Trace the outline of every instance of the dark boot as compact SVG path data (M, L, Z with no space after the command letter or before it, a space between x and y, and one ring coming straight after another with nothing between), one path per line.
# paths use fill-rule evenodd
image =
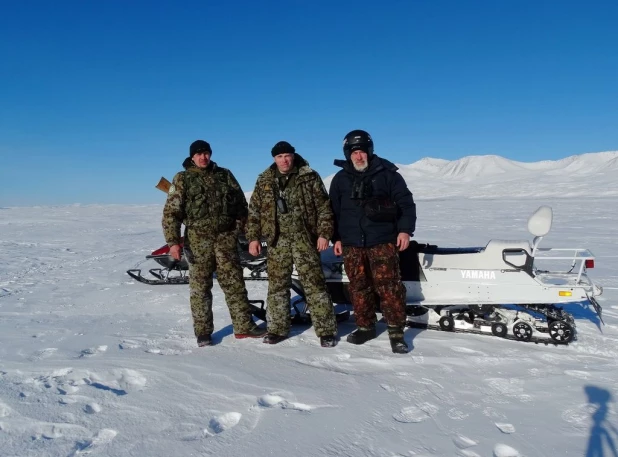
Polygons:
M333 335L327 335L329 336L324 336L320 337L320 343L322 347L335 347L337 344L337 337Z
M199 336L197 337L197 341L198 347L212 346L212 339L211 335L202 335L204 336Z
M396 337L394 338L390 338L390 342L392 350L393 353L400 354L406 354L409 352L409 348L403 337Z
M237 339L252 338L258 338L263 337L266 333L267 332L266 328L260 327L258 325L254 324L248 332L244 333L239 333L235 334L235 338Z
M403 328L397 327L390 327L389 325L388 330L389 338L393 354L394 353L401 354L405 354L409 352L409 348L403 337Z
M348 335L346 339L348 343L359 345L363 344L368 341L377 337L375 325L371 327L365 328L359 327L354 331Z
M277 344L284 340L288 338L286 334L286 336L277 335L268 333L270 334L266 334L263 339L263 343L270 344Z

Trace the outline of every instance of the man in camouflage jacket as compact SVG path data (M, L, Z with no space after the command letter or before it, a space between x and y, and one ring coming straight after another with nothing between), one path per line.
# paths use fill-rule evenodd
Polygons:
M195 333L199 346L212 345L213 322L212 303L213 274L216 270L219 284L224 293L231 317L236 338L259 337L265 335L265 329L257 327L252 318L237 247L238 225L247 217L247 201L233 173L211 161L212 150L209 144L202 140L197 140L190 145L190 156L183 164L186 170L175 174L163 212L162 222L165 239L170 248L170 255L178 261L181 257L181 224L186 224L184 243L189 265L190 302Z
M264 339L264 343L275 344L287 338L291 326L290 301L291 276L295 265L300 277L311 312L313 326L322 346L331 347L336 345L336 322L332 301L327 290L319 252L325 250L333 233L333 216L327 192L320 177L288 142L283 141L276 144L271 151L275 162L258 177L250 202L247 229L250 255L258 255L261 249L260 240L265 239L268 245L268 280L267 317L268 333Z

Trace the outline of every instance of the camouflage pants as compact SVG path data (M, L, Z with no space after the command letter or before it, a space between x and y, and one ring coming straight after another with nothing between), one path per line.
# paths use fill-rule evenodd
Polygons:
M192 255L192 260L189 265L190 302L193 320L195 335L199 336L212 334L214 329L212 307L213 298L212 294L213 280L213 274L216 270L219 284L225 295L226 302L230 313L235 334L246 333L253 325L248 299L237 247L237 239L235 233L231 232L222 233L215 236L205 236L188 229L187 233Z
M406 322L405 305L405 288L400 278L400 271L398 251L396 245L391 243L366 248L346 246L343 247L344 262L345 270L349 279L349 290L354 310L357 327L369 327L375 324L376 320L375 308L377 296L379 297L381 311L386 322L389 327L398 327L402 332Z
M290 289L292 284L291 275L295 264L311 313L312 323L317 336L337 335L337 327L332 300L327 290L319 254L315 246L310 245L304 238L296 239L282 238L277 241L277 246L269 246L267 268L269 282L267 304L267 318L268 332L285 337L289 332L291 324L290 305L291 294Z

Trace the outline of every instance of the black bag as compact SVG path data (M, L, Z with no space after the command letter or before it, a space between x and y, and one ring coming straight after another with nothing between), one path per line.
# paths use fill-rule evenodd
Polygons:
M386 198L381 198L375 197L366 200L363 204L365 214L368 219L374 222L394 222L398 219L399 213L399 209L396 203Z

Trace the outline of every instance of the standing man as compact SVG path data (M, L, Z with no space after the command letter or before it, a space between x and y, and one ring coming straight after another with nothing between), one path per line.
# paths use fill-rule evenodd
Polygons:
M288 142L280 141L272 148L273 164L259 175L250 201L247 234L250 254L256 256L261 252L260 238L266 238L268 245L268 255L267 270L268 276L267 319L268 333L264 338L264 343L276 344L287 338L291 326L290 301L291 276L295 264L311 311L312 324L323 348L336 346L336 320L331 298L327 290L319 253L327 248L333 232L333 215L326 190L320 177Z
M190 301L195 333L199 347L212 345L213 322L212 303L213 272L217 271L217 279L224 293L231 317L236 338L262 337L267 331L257 326L252 319L237 246L237 229L247 218L247 201L233 173L211 161L212 149L206 141L198 140L190 144L190 157L184 161L185 171L175 174L163 212L162 222L165 239L170 248L170 256L179 261L181 257L180 234L181 224L185 223L185 249L190 245L189 266Z
M379 296L381 310L388 326L389 337L393 353L408 353L408 347L403 337L406 320L405 307L405 288L401 280L398 252L407 249L415 229L416 217L416 208L411 192L394 164L375 155L373 141L369 133L362 130L354 130L344 137L343 150L346 160L335 160L334 164L343 168L333 177L329 193L335 216L334 254L344 256L344 265L349 281L349 288L355 315L357 329L346 337L351 344L362 344L376 337L375 297Z

